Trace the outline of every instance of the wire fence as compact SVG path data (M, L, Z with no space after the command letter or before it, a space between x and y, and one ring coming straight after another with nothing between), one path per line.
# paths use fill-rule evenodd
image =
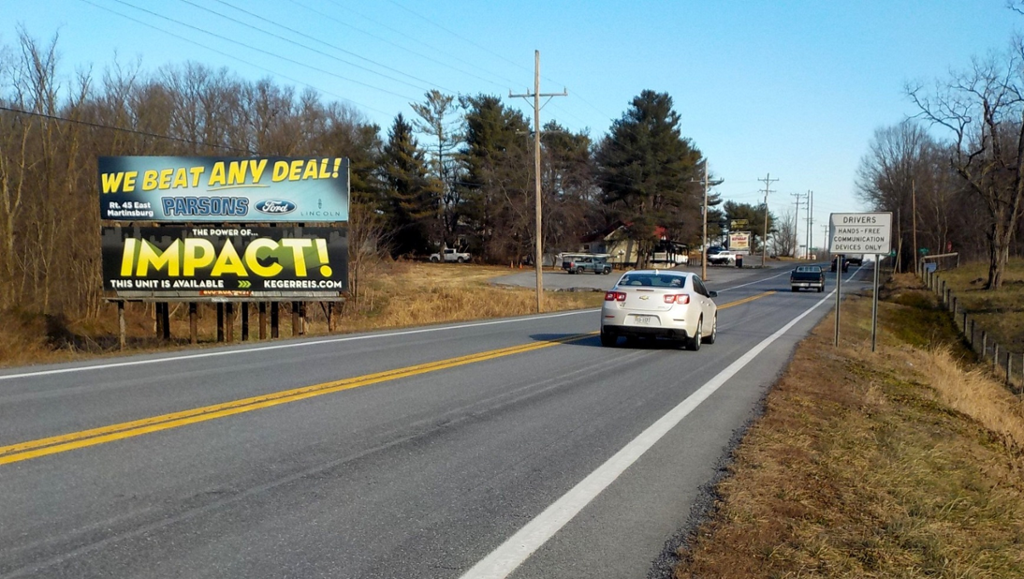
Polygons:
M983 363L990 363L993 371L1005 384L1009 390L1024 398L1024 353L1013 351L994 340L969 312L964 309L962 301L955 293L940 273L946 269L957 268L958 264L953 266L944 268L936 267L920 268L922 279L929 289L938 296L942 305L952 316L955 325L962 333L966 341Z

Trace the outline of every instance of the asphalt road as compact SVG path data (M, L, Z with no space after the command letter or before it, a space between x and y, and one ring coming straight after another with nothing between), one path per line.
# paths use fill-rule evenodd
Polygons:
M720 291L719 341L694 352L663 346L601 348L596 335L600 316L596 310L383 332L0 371L0 577L267 577L665 577L670 553L708 500L707 486L719 476L726 456L799 341L834 304L828 293L789 293L786 268L712 271L710 288Z

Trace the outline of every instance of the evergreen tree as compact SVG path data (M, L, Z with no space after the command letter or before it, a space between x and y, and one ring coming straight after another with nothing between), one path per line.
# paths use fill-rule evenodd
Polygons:
M701 226L702 191L698 200L697 167L701 160L700 152L681 136L679 115L672 107L672 99L668 94L646 90L632 100L632 107L618 120L613 123L610 133L601 143L595 155L599 181L604 193L604 202L615 208L618 218L628 223L632 234L639 244L640 260L645 263L657 240L656 227L665 227L674 238L699 238Z
M399 113L390 129L387 143L383 147L380 168L385 197L384 209L391 236L392 254L396 256L413 253L424 253L429 247L429 234L431 223L436 214L437 201L435 188L431 187L423 152L419 148L413 133L413 127Z
M478 246L486 259L506 263L516 260L529 253L533 245L533 207L534 191L532 171L532 159L529 148L531 143L529 125L521 113L505 107L497 96L481 95L476 97L461 97L460 102L466 110L466 124L465 143L462 153L465 160L466 174L463 181L466 217L474 229L474 244Z

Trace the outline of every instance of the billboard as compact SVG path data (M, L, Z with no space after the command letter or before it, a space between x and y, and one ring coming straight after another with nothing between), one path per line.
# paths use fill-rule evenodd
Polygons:
M102 231L102 264L104 288L124 296L185 297L261 297L280 296L313 297L339 294L347 290L348 229L321 227L291 227L265 228L163 226L126 228L105 226Z
M750 236L750 232L746 231L734 232L729 234L729 249L733 251L742 252L749 252L750 250L749 242Z
M122 221L248 223L343 222L349 219L349 159L334 157L285 158L275 157L237 158L199 157L128 156L124 157L98 157L101 220Z

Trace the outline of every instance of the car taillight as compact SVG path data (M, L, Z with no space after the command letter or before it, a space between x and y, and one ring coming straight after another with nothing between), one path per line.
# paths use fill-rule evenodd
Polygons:
M626 294L623 292L611 291L607 291L605 297L605 301L617 301L622 302L626 300Z
M684 305L689 303L689 294L669 294L664 296L665 303L671 304L675 303L676 304Z

